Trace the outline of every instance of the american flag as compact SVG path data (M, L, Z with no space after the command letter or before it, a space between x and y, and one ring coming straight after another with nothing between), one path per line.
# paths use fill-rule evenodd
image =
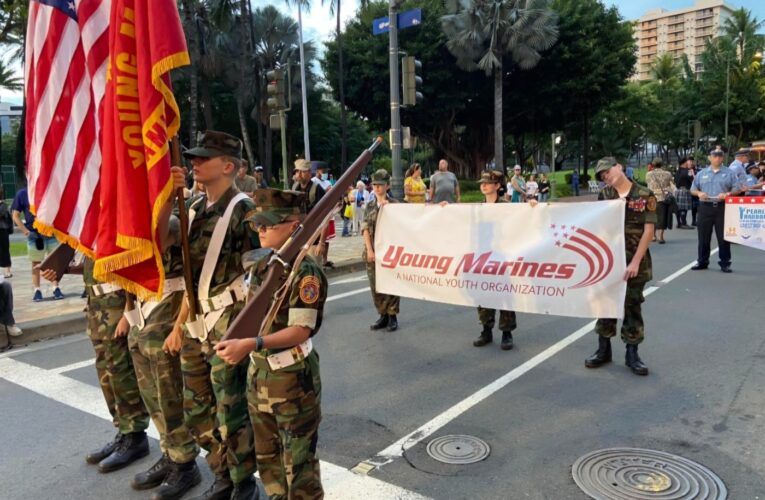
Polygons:
M101 157L99 138L101 108L106 85L111 0L31 0L29 10L25 67L27 172L29 201L37 218L36 225L43 234L55 234L59 239L92 255L98 230L99 184Z

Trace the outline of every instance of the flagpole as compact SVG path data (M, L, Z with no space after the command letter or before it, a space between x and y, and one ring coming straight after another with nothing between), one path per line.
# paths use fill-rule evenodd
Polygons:
M197 318L197 302L193 284L193 278L191 266L189 240L188 237L189 227L188 212L185 204L184 187L177 188L176 194L178 202L178 208L180 223L180 232L183 261L185 289L188 297L189 316L186 322L194 322ZM181 157L179 140L176 135L171 142L171 161L173 165L181 166Z

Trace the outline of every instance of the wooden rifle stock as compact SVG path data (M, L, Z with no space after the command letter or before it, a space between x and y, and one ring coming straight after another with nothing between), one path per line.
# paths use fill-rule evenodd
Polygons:
M337 201L337 197L324 195L308 214L302 223L295 230L282 247L271 256L268 270L263 281L252 298L236 318L227 331L224 339L237 339L254 337L258 335L262 323L266 316L272 299L277 290L283 285L289 273L290 267L300 252L303 246L309 244L311 239L333 209ZM378 137L370 147L362 153L337 181L330 191L345 194L347 190L355 181L372 158L374 150L381 144L382 138Z
M60 281L64 274L68 273L69 266L75 254L75 250L66 244L61 243L44 259L40 265L41 271L52 270L56 273L56 281Z

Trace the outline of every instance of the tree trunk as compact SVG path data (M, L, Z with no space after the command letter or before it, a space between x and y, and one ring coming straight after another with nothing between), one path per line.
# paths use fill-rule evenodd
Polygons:
M198 126L197 122L198 118L198 104L199 100L198 91L198 70L200 57L195 29L188 29L187 33L191 66L189 69L190 73L190 87L189 92L190 96L189 111L189 126L188 130L189 134L189 147L195 147ZM190 28L194 26L194 12L191 0L183 0L182 3L186 25Z
M503 75L502 54L496 54L499 65L494 70L494 148L495 168L502 170L504 172L505 168L503 152L503 118L502 114L503 106Z
M582 137L582 153L583 169L582 174L587 175L589 160L590 139L589 134L590 134L589 127L589 106L585 106L583 118Z
M237 92L237 108L239 119L242 138L248 159L251 165L255 165L255 157L253 153L251 142L247 125L247 118L244 110L244 106L240 92Z
M341 173L348 167L347 155L347 115L345 103L344 86L343 57L343 49L341 33L341 19L340 15L341 7L341 0L337 0L336 5L336 33L338 45L338 63L339 67L338 78L339 78L338 85L340 104L341 130Z
M212 110L212 102L207 79L203 77L199 80L200 97L202 112L205 123L205 128L209 130L215 130L215 125ZM192 142L195 143L196 139Z
M15 162L16 182L16 188L27 185L25 166L26 164L26 153L25 124L26 114L27 110L26 105L26 99L24 98L23 102L20 126L18 132L16 140Z
M273 131L268 124L265 128L265 139L264 162L264 168L266 175L270 177L274 176L275 170L280 172L280 168L274 168L273 161ZM280 173L279 177L282 175ZM262 124L258 126L262 126Z

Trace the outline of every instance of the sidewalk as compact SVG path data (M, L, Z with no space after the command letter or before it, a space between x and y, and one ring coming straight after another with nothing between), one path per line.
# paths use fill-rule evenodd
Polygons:
M13 257L13 277L7 280L12 284L14 296L14 315L17 323L23 330L24 334L11 340L14 345L22 345L35 341L84 331L86 326L84 311L86 306L86 300L81 297L84 287L81 275L65 275L59 286L66 297L61 300L52 300L53 285L43 280L41 285L44 301L35 303L32 299L34 291L31 281L31 264L26 256ZM336 217L336 238L329 243L329 260L334 263L335 268L326 272L330 277L345 273L362 271L366 268L361 258L364 245L362 236L341 237L342 229L342 219ZM596 193L584 193L578 197L560 198L557 202L575 202L594 201L598 198Z

